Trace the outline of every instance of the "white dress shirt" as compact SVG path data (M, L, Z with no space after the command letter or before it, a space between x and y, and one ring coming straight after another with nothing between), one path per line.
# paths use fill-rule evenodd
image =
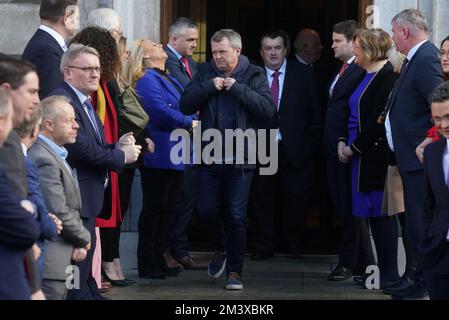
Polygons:
M65 40L63 36L59 33L53 29L43 25L40 25L39 28L41 30L48 33L49 34L56 40L63 50L65 53L67 50L67 48Z
M285 58L283 64L281 67L278 71L279 71L279 75L278 79L279 83L279 88L278 107L278 111L280 110L281 104L280 104L282 96L285 79L286 69L287 65L287 61ZM266 74L269 86L271 88L273 81L273 75L276 71L272 70L269 68L265 66ZM282 137L279 129L278 128L277 137L277 141L281 141Z
M385 124L387 141L389 146L392 151L394 151L393 137L392 134L390 118L390 111L389 111L386 118ZM408 63L410 63L410 62L418 50L424 43L428 41L429 40L424 40L416 45L408 52L407 57ZM407 66L408 65L404 66L407 67Z

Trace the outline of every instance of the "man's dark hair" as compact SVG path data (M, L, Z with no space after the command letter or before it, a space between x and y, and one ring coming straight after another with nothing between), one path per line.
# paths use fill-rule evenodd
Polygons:
M37 72L35 67L30 63L26 61L14 59L15 58L6 58L4 59L0 59L0 85L4 83L9 83L14 90L23 85L25 76L31 72Z
M445 102L449 100L449 82L444 82L438 86L432 93L429 98L429 102L430 104L435 103L440 103Z
M281 30L277 30L275 31L267 32L263 34L262 35L259 40L259 44L262 45L262 40L265 38L276 39L277 37L281 37L283 40L283 44L286 49L287 47L287 57L290 53L291 47L291 42L289 36L286 31Z
M356 21L354 20L345 20L334 25L333 30L333 32L339 34L343 34L348 42L353 40L356 31L361 28L360 24Z
M77 5L77 0L42 0L39 13L40 18L44 20L48 20L54 23L56 23L60 18L66 14L66 8L72 5Z

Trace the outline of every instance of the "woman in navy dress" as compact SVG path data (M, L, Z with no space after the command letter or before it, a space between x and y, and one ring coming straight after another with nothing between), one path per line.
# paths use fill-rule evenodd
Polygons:
M398 226L396 220L392 217L382 215L382 201L388 163L388 149L384 126L378 123L378 119L384 109L395 83L397 76L392 65L388 60L388 54L394 44L388 34L381 29L371 29L369 30L360 30L355 34L353 49L357 64L366 70L366 75L349 100L350 112L348 122L348 146L343 150L342 161L350 162L351 168L352 196L352 204L353 214L358 217L368 218L376 248L378 265L380 270L380 287L388 287L400 281L397 262L398 248Z

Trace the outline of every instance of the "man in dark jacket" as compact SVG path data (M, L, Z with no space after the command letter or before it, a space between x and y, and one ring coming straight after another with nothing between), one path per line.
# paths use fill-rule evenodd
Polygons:
M260 68L250 64L248 59L241 54L242 45L240 35L233 30L225 29L215 33L211 40L213 62L199 66L197 74L182 96L180 104L181 111L186 114L200 113L202 130L214 129L219 131L221 141L224 145L225 131L240 129L244 131L255 128L255 117L270 119L274 114L275 108L264 71ZM217 156L217 151L211 164L200 166L197 179L197 212L200 219L208 223L207 228L216 246L216 252L208 270L209 276L216 279L222 275L226 265L227 280L225 289L238 290L244 289L241 279L245 249L246 233L245 219L249 193L255 166L251 166L248 160L252 155L247 152L252 149L250 143L237 151L245 153L236 155L236 148ZM228 223L226 245L219 247L220 239L215 236L220 233L215 230L219 225L219 220L222 216ZM225 209L221 216L221 203ZM239 158L245 159L242 164Z

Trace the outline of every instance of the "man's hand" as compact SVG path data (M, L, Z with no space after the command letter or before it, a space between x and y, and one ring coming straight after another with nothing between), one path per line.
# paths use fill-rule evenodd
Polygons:
M235 83L237 81L233 78L229 77L227 77L225 81L224 85L227 91L229 91Z
M346 164L349 163L349 159L345 156L343 152L346 147L346 143L342 142L339 142L338 145L337 153L338 155L339 161Z
M90 242L83 248L87 251L89 251L91 248L91 243Z
M37 211L36 206L31 201L27 200L22 200L20 203L23 209L24 209L30 213L30 214L35 215Z
M32 250L34 255L35 260L37 260L40 256L41 254L41 250L37 244L35 244L32 246Z
M48 213L48 214L50 218L55 224L57 229L57 233L60 234L61 234L61 233L63 229L62 221L55 216L54 214Z
M87 251L83 248L74 248L72 252L72 256L71 259L75 262L80 262L84 261L87 255Z
M418 158L421 163L423 164L424 160L424 154L423 154L426 147L433 142L433 139L431 138L426 138L416 149L415 151Z
M136 162L140 154L142 147L139 145L131 144L133 145L120 145L119 144L118 149L123 151L125 154L125 163L128 164Z
M155 152L155 143L149 138L145 138L145 140L148 146L147 149L148 152L153 153Z
M132 132L128 132L130 133L127 133L121 137L120 138L117 143L117 147L123 146L126 145L133 145L137 142L136 141L134 137Z
M348 146L344 148L343 151L342 150L344 156L349 160L353 157L354 153L349 146Z
M213 79L213 80L215 87L218 91L222 91L225 87L225 81L226 81L225 79L220 77L217 77Z

